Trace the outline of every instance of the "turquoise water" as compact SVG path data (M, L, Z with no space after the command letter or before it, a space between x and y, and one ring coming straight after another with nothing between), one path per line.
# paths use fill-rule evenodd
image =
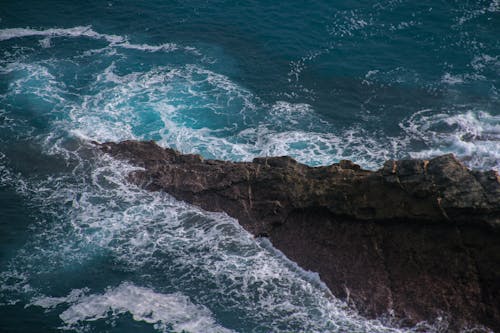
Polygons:
M269 1L125 1L89 2L31 1L0 1L0 332L227 332L402 332L389 317L368 321L330 294L316 274L299 269L263 240L255 240L226 215L205 212L160 193L149 193L128 183L125 176L133 167L97 154L88 141L117 141L127 139L153 139L162 145L212 158L246 160L265 155L290 155L309 165L324 165L348 158L374 170L387 158L424 157L453 152L471 168L500 170L500 105L499 96L500 60L500 4L496 1L428 1L324 1L273 3ZM443 324L420 329L442 331Z

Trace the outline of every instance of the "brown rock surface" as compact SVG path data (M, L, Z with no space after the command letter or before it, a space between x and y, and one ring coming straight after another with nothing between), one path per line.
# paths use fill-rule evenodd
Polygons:
M171 149L164 149L151 142L126 141L119 143L107 143L100 145L103 151L144 168L131 174L130 179L150 190L163 190L178 198L211 211L222 211L239 220L243 227L255 235L269 237L273 245L304 268L318 273L334 294L348 300L366 315L378 316L391 312L409 324L444 316L449 319L453 331L468 325L480 324L500 331L500 178L496 172L470 171L451 155L445 155L429 160L411 160L389 161L379 171L368 171L349 161L322 167L308 167L288 157L257 158L250 162L236 162L205 160L200 155L185 155Z

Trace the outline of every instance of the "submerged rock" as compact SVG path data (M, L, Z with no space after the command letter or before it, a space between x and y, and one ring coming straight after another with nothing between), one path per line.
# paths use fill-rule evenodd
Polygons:
M104 152L144 168L130 174L130 180L152 191L162 190L209 211L223 211L237 219L244 228L255 235L269 237L273 245L304 268L317 272L335 295L347 300L366 315L375 317L392 313L405 324L411 325L423 320L432 321L444 317L450 324L449 331L459 330L469 325L482 325L500 331L500 176L494 171L482 172L469 170L452 155L445 155L429 160L409 160L387 161L379 171L367 171L350 161L319 167L309 167L289 157L256 158L251 162L237 162L205 160L199 155L182 154L172 149L164 149L152 142L127 141L99 145Z

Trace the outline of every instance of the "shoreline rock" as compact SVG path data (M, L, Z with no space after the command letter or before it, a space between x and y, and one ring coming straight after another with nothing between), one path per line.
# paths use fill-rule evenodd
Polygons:
M444 316L450 323L449 331L457 331L469 325L482 325L500 331L500 176L494 171L470 171L452 155L445 155L428 160L410 160L388 161L377 171L364 170L349 160L323 167L309 167L289 157L256 158L251 162L204 160L200 155L182 154L172 149L164 149L152 142L125 141L120 143L106 143L98 145L104 152L144 168L129 175L131 181L153 191L166 191L175 197L210 211L223 211L237 219L243 227L254 235L268 237L274 246L305 269L317 272L333 294L350 302L370 318L392 313L407 326L424 320L431 321Z

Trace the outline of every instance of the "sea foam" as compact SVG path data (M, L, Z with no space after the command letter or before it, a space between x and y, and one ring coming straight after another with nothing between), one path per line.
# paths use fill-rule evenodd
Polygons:
M454 146L440 146L441 133L432 126L445 126L452 144L457 132L462 135L461 141L476 146L486 142L495 149L498 136L498 118L487 113L431 115L424 111L402 122L403 135L392 137L356 126L340 128L320 117L310 104L280 100L265 102L238 82L198 62L185 64L155 65L130 69L130 62L123 62L126 50L150 52L175 50L176 46L169 43L157 46L133 44L125 37L97 33L89 26L68 29L0 29L0 41L31 36L43 38L42 47L55 46L54 37L101 39L109 44L105 49L85 50L70 60L53 58L37 61L25 57L12 62L1 60L0 74L9 76L7 91L0 97L3 105L11 105L20 100L36 106L36 119L46 121L42 126L5 109L1 112L9 121L1 131L41 146L42 154L62 160L65 168L47 177L18 176L9 166L7 155L0 158L2 182L25 190L19 192L41 213L28 240L0 275L0 293L2 300L36 305L58 314L64 324L71 326L128 313L136 320L153 324L165 331L169 324L201 331L193 322L197 320L216 331L252 327L255 331L276 332L402 332L378 321L367 320L327 292L317 276L292 265L268 244L258 242L226 214L206 212L178 201L164 193L151 193L128 182L127 175L138 168L99 154L89 141L110 141L155 139L162 145L215 158L245 160L264 155L291 155L310 165L328 164L344 158L352 159L365 167L378 168L383 160L396 157L407 149L410 139L425 142L430 147L454 150ZM124 282L115 286L100 285L95 289L67 289L65 297L51 297L50 287L39 281L63 281L67 271L85 271L96 265L96 258L111 261L113 269L129 276L135 282ZM70 61L78 68L79 62L97 65L90 81L81 86L66 84L60 74ZM478 154L472 149L460 156L477 156L479 161L465 160L474 165L495 155L485 149ZM352 33L369 29L371 20L361 17L351 27ZM395 70L390 78L404 79L405 70ZM383 72L374 72L366 79L375 79ZM433 155L433 151L423 150L425 156ZM311 52L309 61L320 56Z
M131 43L127 37L118 35L97 33L91 26L78 26L70 28L52 28L43 30L39 30L30 28L16 28L0 29L0 42L16 38L35 37L45 37L38 42L44 48L52 47L52 38L87 38L106 41L113 47L121 47L119 48L138 50L148 52L171 52L179 49L199 54L196 48L190 46L186 47L182 47L174 43L165 43L160 45L138 44Z
M429 148L419 151L410 152L410 155L416 158L426 158L447 153L454 153L471 168L500 170L500 117L481 111L470 111L463 113L446 112L438 113L431 110L421 110L400 125L403 130L411 137L426 143Z
M129 282L124 282L113 288L107 288L104 293L85 295L89 290L74 290L66 297L55 298L51 297L38 297L30 305L51 308L63 304L69 306L59 316L65 324L65 328L70 329L82 324L102 319L113 319L125 313L130 313L134 321L142 321L153 325L158 331L169 332L174 331L179 332L183 331L195 333L215 332L220 333L235 332L218 325L215 321L212 314L206 307L194 304L185 296L179 293L171 294L158 293L151 289L137 286Z

